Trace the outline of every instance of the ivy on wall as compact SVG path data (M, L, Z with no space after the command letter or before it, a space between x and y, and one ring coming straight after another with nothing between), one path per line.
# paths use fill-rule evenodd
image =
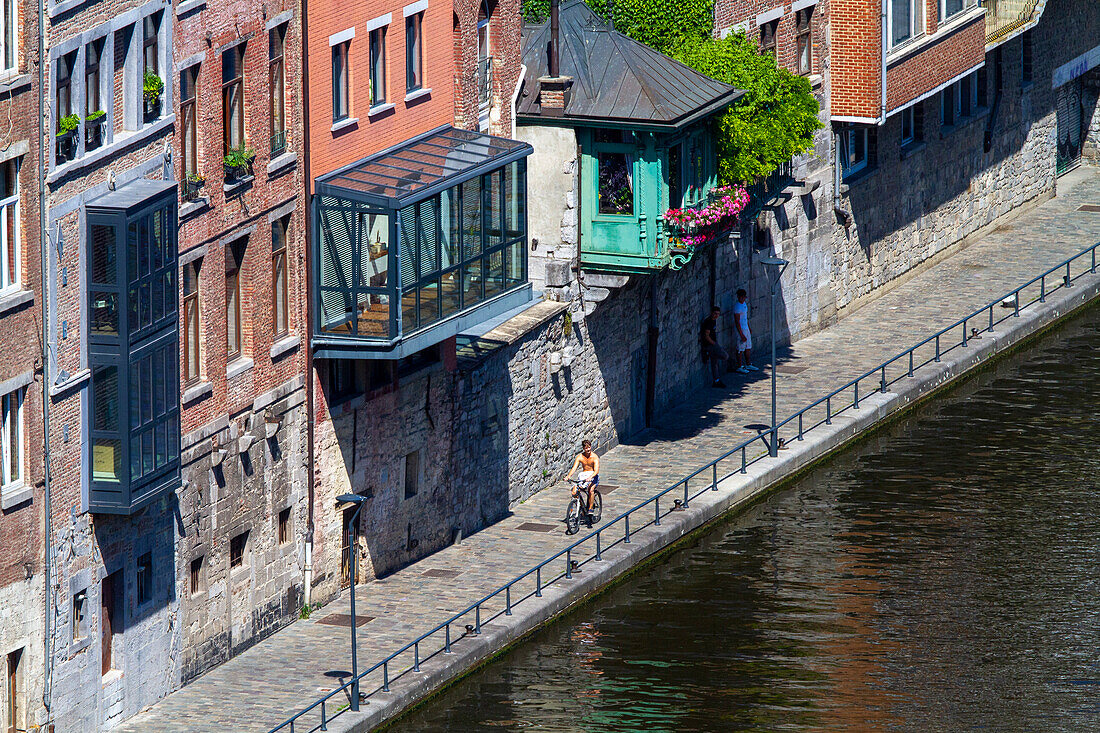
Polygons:
M778 66L772 54L760 54L758 44L740 32L723 39L713 38L713 0L585 0L596 13L612 21L616 30L674 58L702 73L746 91L742 100L715 120L720 183L754 182L770 173L793 156L812 149L814 132L822 126L817 116L819 109L808 80ZM523 0L523 16L527 23L541 23L549 15L549 0Z

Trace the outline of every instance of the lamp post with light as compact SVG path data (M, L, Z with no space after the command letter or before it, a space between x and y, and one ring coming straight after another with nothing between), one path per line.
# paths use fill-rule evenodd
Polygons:
M352 528L352 537L349 543L350 595L352 674L351 711L359 711L360 701L357 656L355 593L355 587L357 576L357 546L358 524L359 514L367 498L361 495L348 493L337 497L337 501L354 504L356 508L351 520Z
M789 261L775 257L765 257L760 260L769 276L771 296L770 301L771 362L771 433L769 445L769 453L771 457L777 457L778 451L777 407L776 337L775 306L782 275L789 263Z

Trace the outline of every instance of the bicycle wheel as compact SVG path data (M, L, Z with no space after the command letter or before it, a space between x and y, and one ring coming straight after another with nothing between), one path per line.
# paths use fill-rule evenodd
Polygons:
M581 513L581 504L578 497L573 497L568 507L565 519L566 525L566 534L571 535L578 532Z
M590 514L592 524L597 524L601 521L602 515L602 497L598 490L594 490L593 495L593 499L592 510Z

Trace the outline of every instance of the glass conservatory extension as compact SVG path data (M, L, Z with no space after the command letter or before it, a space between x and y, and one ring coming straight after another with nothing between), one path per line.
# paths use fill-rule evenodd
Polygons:
M533 151L529 144L444 126L316 179L313 203L314 248L313 259L314 347L318 358L402 358L531 300L527 276L526 157Z

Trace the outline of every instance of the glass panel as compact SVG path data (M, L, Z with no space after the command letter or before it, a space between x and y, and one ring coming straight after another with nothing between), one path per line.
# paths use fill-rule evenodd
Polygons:
M410 206L400 210L399 215L399 264L401 279L400 285L403 289L412 286L416 281L416 244L415 207Z
M91 283L113 285L117 283L117 250L116 231L114 226L107 225L93 224L91 228L92 266Z
M95 431L119 432L119 391L118 368L114 366L95 368L92 379L93 401L93 414L92 426Z
M129 367L129 383L130 387L129 394L130 415L129 422L130 426L136 426L140 424L141 419L140 414L141 396L139 387L140 385L140 362L132 362Z
M481 253L481 230L482 226L481 195L481 178L475 178L461 184L462 208L463 257L464 261L476 258Z
M376 338L389 338L390 321L389 296L380 292L360 292L357 297L359 317L358 322L358 335Z
M141 435L142 449L142 471L143 475L149 474L154 468L153 439L153 435L152 430L147 430Z
M496 171L484 177L486 189L485 206L485 227L487 235L487 248L501 243L503 234L501 229L502 225L501 198L502 194L501 185L501 171Z
M500 292L504 289L504 278L503 253L500 249L487 256L488 267L486 272L485 291L486 298Z
M138 269L138 230L136 221L130 221L128 228L128 235L127 239L128 245L128 281L131 283L135 282L140 276Z
M911 37L912 5L913 0L891 0L890 20L891 22L891 45L895 45Z
M384 215L362 212L359 216L359 241L366 243L366 248L360 251L361 276L359 285L374 287L385 287L388 281L389 217Z
M440 298L439 294L440 292L439 277L424 283L421 287L419 296L420 300L419 310L420 316L420 328L424 327L434 322L439 319Z
M599 214L627 215L633 214L634 207L632 155L622 152L599 152L598 157L598 186Z
M509 239L522 236L524 231L525 205L525 178L522 160L508 165L504 170L505 218L506 235Z
M443 191L440 196L440 206L442 241L441 246L441 268L446 269L460 263L461 217L459 190L455 187Z
M141 452L141 437L138 433L131 437L130 442L131 474L131 482L142 477Z
M460 271L456 269L442 276L441 280L442 296L442 316L445 317L461 309L461 297L460 286L461 280Z
M155 468L162 468L167 462L167 427L165 423L159 423L155 429L155 451L154 462Z
M483 282L482 273L482 261L478 259L465 266L463 270L463 308L468 308L483 300L482 289Z
M121 467L121 441L117 439L111 439L95 438L92 444L92 478L96 481L106 481L116 483L120 481L122 472Z
M419 273L421 280L439 271L440 267L439 258L439 222L438 207L441 201L436 196L417 205L419 234L418 240L419 252Z
M119 328L118 294L113 292L93 291L91 295L91 321L90 328L93 333L117 336Z
M175 460L178 456L179 431L178 420L177 416L172 416L167 423L168 458L169 462Z
M152 355L152 361L154 365L152 389L153 393L153 418L163 417L167 407L166 391L168 366L165 362L168 354L168 350L159 350Z
M9 426L9 441L8 450L10 459L8 481L12 483L21 479L21 401L20 392L16 391L8 395L6 400L9 404L8 412Z
M525 243L521 241L510 245L507 259L506 286L510 288L520 284L524 282L526 278L526 250Z
M670 208L680 208L683 204L682 150L682 144L675 144L668 149L668 202Z
M409 290L402 295L402 321L401 328L404 335L410 333L418 328L417 317L416 288Z

